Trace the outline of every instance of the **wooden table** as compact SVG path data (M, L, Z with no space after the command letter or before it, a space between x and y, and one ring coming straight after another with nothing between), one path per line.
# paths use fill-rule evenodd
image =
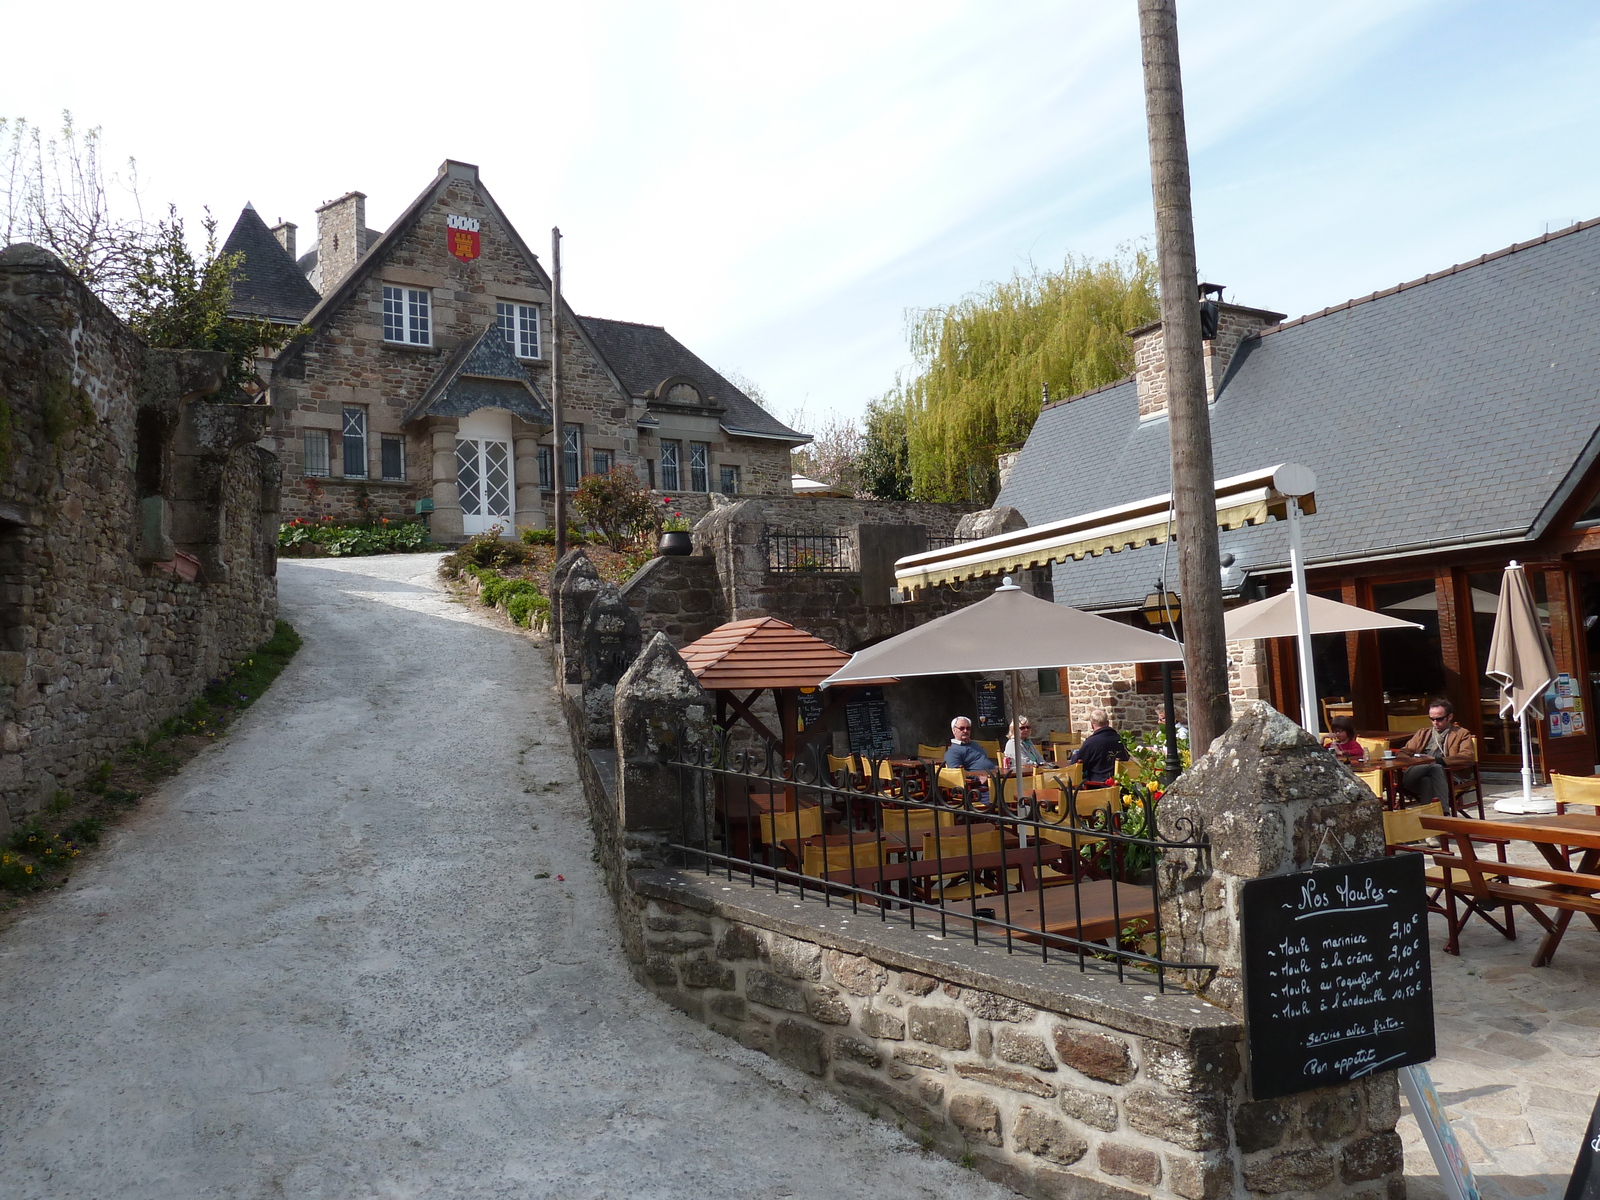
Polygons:
M977 918L980 925L993 929L995 920L1004 920L1009 910L1009 924L1022 929L1012 931L1014 937L1059 948L1067 947L1064 937L1086 942L1113 939L1134 920L1153 921L1155 910L1150 887L1102 880L1079 883L1078 887L1066 886L982 897L977 907L994 909L994 919ZM952 920L971 921L971 902L956 902L945 906Z
M1384 773L1385 794L1382 798L1386 807L1392 809L1401 807L1403 791L1401 783L1405 771L1414 766L1435 764L1438 760L1398 752L1391 758L1386 757L1370 758L1366 761L1364 769L1381 769ZM1444 802L1448 809L1448 795ZM1449 777L1446 769L1447 787Z

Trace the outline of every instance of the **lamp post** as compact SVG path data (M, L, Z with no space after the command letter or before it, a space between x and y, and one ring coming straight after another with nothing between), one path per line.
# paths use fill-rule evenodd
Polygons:
M1174 694L1171 661L1161 663L1165 722L1166 759L1163 774L1163 787L1169 786L1181 775L1182 768L1177 743ZM1181 614L1179 598L1175 593L1167 592L1162 579L1155 583L1156 591L1147 597L1142 611L1148 624L1158 627L1164 625L1175 633L1176 623Z

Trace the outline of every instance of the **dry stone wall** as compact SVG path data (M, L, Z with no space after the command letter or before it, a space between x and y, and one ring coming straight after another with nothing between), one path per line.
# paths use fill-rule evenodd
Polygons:
M276 542L279 470L274 456L256 446L267 417L263 407L214 402L226 366L223 355L149 350L52 255L24 244L0 252L0 452L6 460L0 498L0 786L6 824L15 823L58 790L76 787L102 760L184 708L214 678L270 636L276 612Z

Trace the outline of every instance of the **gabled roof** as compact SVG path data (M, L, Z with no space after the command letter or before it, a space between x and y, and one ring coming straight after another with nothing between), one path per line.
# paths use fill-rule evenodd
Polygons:
M515 356L499 326L489 326L476 337L462 342L448 357L421 398L409 408L402 419L403 424L423 416L460 417L486 407L504 408L531 424L551 426L554 421L546 399L522 363Z
M230 315L264 318L284 322L298 322L317 305L320 297L300 271L294 260L273 235L251 204L246 204L222 248L224 255L239 253L244 256L240 269L233 276Z
M327 293L304 320L314 333L324 326L378 265L385 260L390 249L411 229L454 179L468 181L478 192L484 205L490 210L541 285L550 288L550 280L538 260L482 182L475 165L447 159L440 165L436 177L395 220L382 235L369 240L368 249L352 270ZM564 299L561 308L564 328L573 328L594 353L620 390L626 390L614 369L594 345L586 329ZM274 376L292 375L307 343L303 336L289 344L274 362ZM310 255L300 261L305 265Z
M651 407L670 412L673 406L666 400L664 384L677 379L693 383L705 403L695 410L715 414L724 429L731 434L778 439L800 444L811 439L787 427L659 326L590 317L580 317L592 340L633 397L648 401Z
M849 661L852 655L777 618L765 617L734 622L720 626L679 651L684 660L706 690L814 687Z
M1538 538L1600 453L1600 221L1594 221L1267 331L1239 346L1210 413L1217 478L1285 461L1303 463L1316 472L1318 513L1303 522L1307 562L1312 566ZM1165 492L1170 486L1167 420L1139 421L1136 383L1131 379L1044 409L995 504L1015 506L1032 525ZM1079 607L1137 606L1161 575L1174 580L1178 561L1157 545L1056 567L1056 598ZM1221 545L1247 571L1286 569L1288 545L1281 524L1222 532Z

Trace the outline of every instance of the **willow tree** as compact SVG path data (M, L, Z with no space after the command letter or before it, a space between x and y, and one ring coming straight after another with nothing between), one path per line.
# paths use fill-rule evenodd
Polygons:
M1043 395L1068 396L1118 379L1132 371L1133 353L1127 330L1155 319L1158 311L1155 264L1144 250L1123 248L1110 260L1096 261L1069 256L1060 270L1022 273L951 305L911 313L908 334L918 371L900 397L906 412L913 495L924 500L988 502L997 454L1024 441L1040 411Z

